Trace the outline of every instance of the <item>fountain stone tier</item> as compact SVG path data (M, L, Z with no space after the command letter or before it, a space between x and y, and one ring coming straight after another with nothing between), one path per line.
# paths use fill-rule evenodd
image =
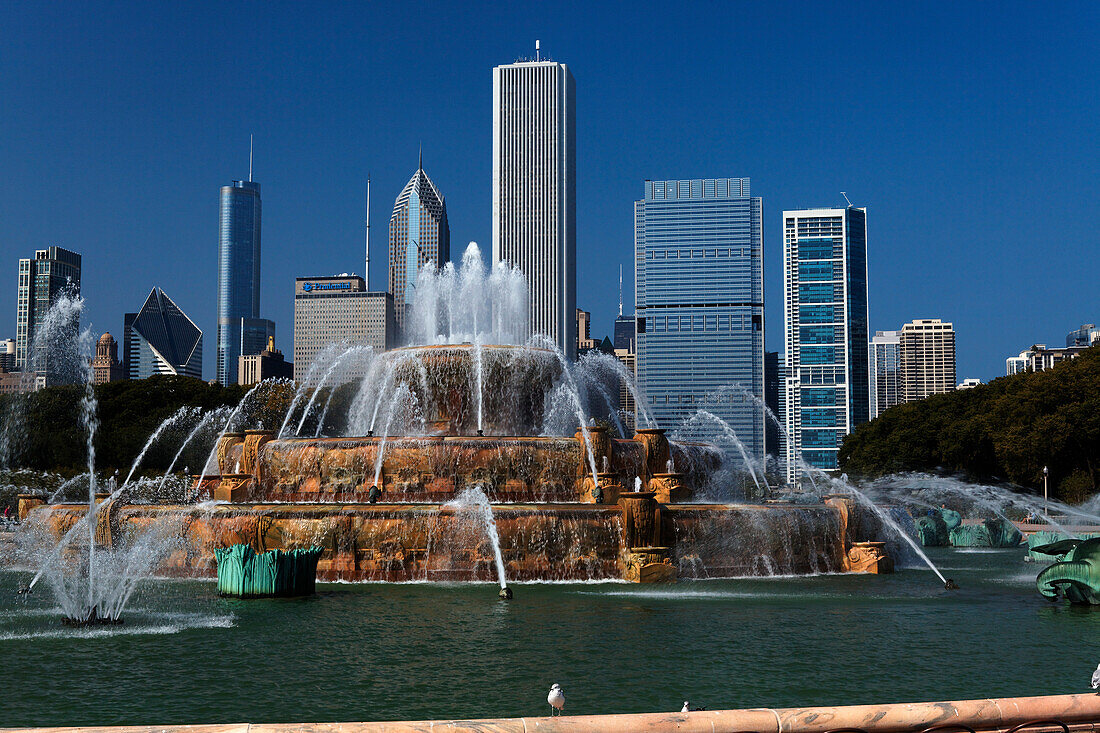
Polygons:
M262 430L223 433L212 453L217 467L196 478L190 495L199 503L175 505L128 505L115 500L98 512L93 542L109 548L130 546L151 526L177 526L179 535L158 570L166 574L210 576L216 572L215 552L238 545L240 556L222 553L226 571L271 551L307 552L322 580L499 580L574 580L625 579L637 582L669 581L677 578L834 571L886 572L889 568L869 519L848 499L767 505L695 503L727 476L722 452L712 443L669 439L663 429L645 426L630 436L615 436L608 427L588 424L574 380L559 352L540 348L459 344L398 349L378 356L348 411L349 437L289 437ZM84 505L35 506L36 499L25 497L19 508L60 535L88 510Z
M377 371L389 375L390 384L405 384L412 396L424 426L423 432L428 435L475 436L480 428L485 435L538 435L550 389L562 377L562 365L555 352L547 349L509 346L460 344L400 348L381 354ZM386 386L384 379L379 381L380 388ZM375 424L375 433L382 426Z

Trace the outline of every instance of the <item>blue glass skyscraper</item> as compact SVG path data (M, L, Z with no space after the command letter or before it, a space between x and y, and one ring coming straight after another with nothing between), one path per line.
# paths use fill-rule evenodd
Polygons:
M785 337L787 365L786 410L788 482L797 482L802 474L799 457L809 466L827 470L837 469L837 456L843 437L869 418L868 316L866 210L850 207L839 209L810 209L784 212Z
M762 205L760 197L750 197L748 178L645 181L645 199L635 202L635 236L638 381L661 427L674 428L703 408L727 422L752 456L762 460L765 453L763 397L763 346ZM699 426L718 433L717 422L704 420Z
M242 336L242 319L259 319L260 302L261 202L259 184L251 181L235 181L230 185L222 187L220 193L218 286L217 381L223 385L235 384L238 373L238 358L241 354Z

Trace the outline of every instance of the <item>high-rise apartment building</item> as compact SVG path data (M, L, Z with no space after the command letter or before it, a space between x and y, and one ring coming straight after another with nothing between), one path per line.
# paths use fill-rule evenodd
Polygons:
M368 345L376 352L381 352L396 346L396 327L394 297L390 292L370 292L366 290L364 279L358 276L340 275L331 277L295 278L295 321L293 355L294 380L300 381L304 379L317 353L334 343L349 346Z
M590 312L577 308L576 312L577 352L587 351L596 347L598 343L591 338L590 328L591 320L591 316Z
M421 159L417 170L396 199L389 226L389 291L393 296L396 321L399 329L404 329L406 307L412 300L419 270L429 263L441 268L450 258L449 226L445 199L423 169Z
M900 336L901 381L902 401L909 402L921 399L930 395L954 391L956 387L956 356L955 335L952 324L943 322L939 319L919 319L903 325Z
M0 340L0 370L8 372L12 372L16 370L16 341L12 338Z
M80 289L82 259L81 255L57 246L36 251L33 259L20 259L18 270L16 344L15 360L17 368L25 370L32 368L39 374L41 383L57 382L62 375L50 375L47 362L48 349L43 348L40 354L31 354L37 331L57 297L63 292L78 296ZM72 323L74 339L79 324Z
M887 409L904 401L904 394L899 382L901 378L901 336L899 331L877 331L868 346L869 372L870 418L874 419Z
M1066 338L1066 346L1069 347L1089 346L1100 343L1100 329L1093 324L1083 324L1080 328L1069 333Z
M492 245L494 262L506 261L523 271L530 287L530 332L550 336L571 360L576 354L576 203L575 80L566 65L550 61L536 60L499 66L493 69L493 102Z
M1035 344L1029 349L1014 357L1007 357L1006 362L1006 375L1010 376L1016 374L1029 371L1033 372L1051 369L1065 361L1073 359L1080 355L1089 346L1076 346L1061 348L1053 347L1049 348L1044 344Z
M202 331L161 289L154 287L139 312L124 314L124 359L129 379L143 379L156 375L177 375L202 379Z
M704 408L728 423L753 457L763 459L765 451L764 420L764 364L762 230L762 200L750 195L748 178L645 181L645 197L635 203L635 249L637 336L637 371L639 384L660 425L674 427Z
M800 457L809 466L824 470L834 470L843 436L869 419L868 316L866 209L850 207L783 211L784 233L785 342L787 363L785 420L788 436L786 469L788 482L795 483L801 479Z
M236 382L238 363L242 342L242 319L260 319L261 212L260 183L238 180L220 190L216 379L221 384L227 386ZM261 350L267 342L266 337L258 344Z

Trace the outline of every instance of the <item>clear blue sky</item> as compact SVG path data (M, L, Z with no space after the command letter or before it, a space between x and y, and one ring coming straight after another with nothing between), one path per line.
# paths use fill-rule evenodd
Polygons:
M489 248L491 233L491 67L532 54L536 37L549 56L570 65L578 85L578 305L592 311L597 335L609 333L617 309L617 266L627 264L627 304L631 304L632 202L642 195L643 179L748 176L764 204L768 349L782 351L781 210L841 203L840 190L869 212L871 329L892 329L915 317L938 317L955 322L960 377L1003 375L1004 357L1039 341L1057 345L1081 322L1099 322L1098 252L1099 3L813 3L613 4L384 2L330 5L219 2L165 4L4 3L0 18L0 337L14 336L17 259L53 243L83 253L87 323L120 336L123 312L137 310L153 284L162 287L205 331L206 378L214 376L218 188L248 173L248 135L256 135L255 175L264 195L262 316L277 320L279 347L291 351L294 276L362 270L364 178L372 172L373 285L385 283L385 240L393 199L416 168L417 145L423 142L425 168L446 196L456 254L472 239Z

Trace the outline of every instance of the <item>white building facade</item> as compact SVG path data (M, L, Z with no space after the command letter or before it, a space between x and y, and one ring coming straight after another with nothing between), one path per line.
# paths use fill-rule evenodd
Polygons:
M493 105L492 246L493 262L506 261L523 271L530 288L530 333L548 335L571 360L576 354L576 204L575 83L566 64L538 60L499 66L493 69Z

